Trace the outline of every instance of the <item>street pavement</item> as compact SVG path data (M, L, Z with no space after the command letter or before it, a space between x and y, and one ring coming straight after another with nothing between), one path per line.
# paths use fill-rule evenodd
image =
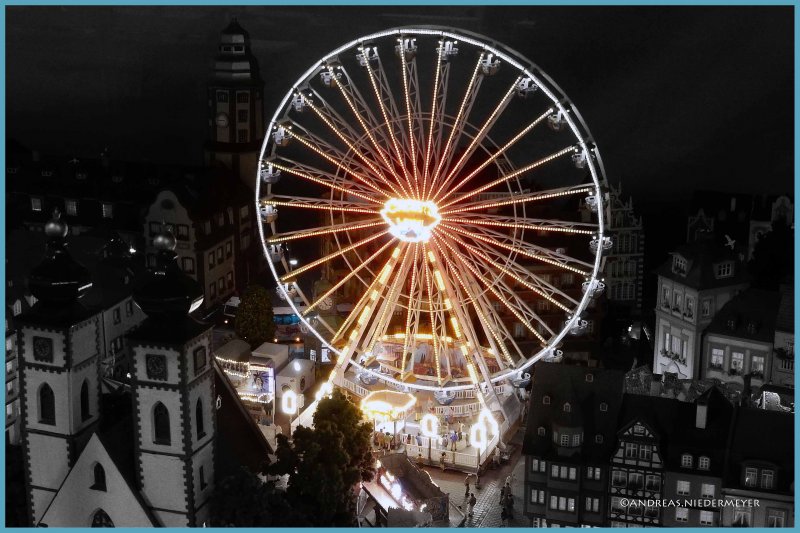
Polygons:
M501 527L501 515L500 492L508 476L512 474L512 494L514 498L513 516L509 522L509 527L530 527L530 520L523 516L524 500L524 458L521 453L521 447L524 428L520 428L509 442L515 449L508 463L497 469L489 469L480 476L480 489L475 489L473 476L470 491L475 493L477 502L474 509L473 517L464 517L467 512L467 503L464 497L464 480L467 474L452 470L441 471L438 467L425 467L433 480L443 491L450 494L451 507L450 518L450 527ZM433 524L437 526L446 526L446 524Z

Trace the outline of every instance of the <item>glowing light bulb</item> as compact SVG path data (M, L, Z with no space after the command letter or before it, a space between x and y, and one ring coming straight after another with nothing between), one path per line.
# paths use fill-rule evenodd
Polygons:
M433 202L404 198L391 198L385 204L380 213L389 226L389 233L405 242L427 242L431 235L432 231L441 220L437 207Z

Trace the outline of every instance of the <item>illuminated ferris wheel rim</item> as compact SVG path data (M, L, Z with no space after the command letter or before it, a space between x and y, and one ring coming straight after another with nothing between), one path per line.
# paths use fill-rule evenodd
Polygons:
M530 79L552 102L552 109L557 110L572 132L582 153L587 154L586 164L591 176L594 193L599 202L597 212L598 220L596 234L601 243L604 239L604 193L605 175L600 152L590 143L591 135L577 108L573 106L555 82L534 64L506 46L473 32L448 28L437 28L419 26L395 28L375 33L355 39L341 46L319 60L300 76L281 101L270 121L260 153L259 159L264 161L267 148L270 144L271 132L288 113L290 100L304 83L320 72L324 63L355 47L380 38L395 36L402 37L429 36L454 39L491 53L515 68ZM518 376L540 359L552 353L580 318L592 297L592 291L585 291L574 311L570 314L565 326L536 353L528 357L522 364L505 369L491 376L487 381L494 383ZM354 353L346 363L400 388L433 391L447 390L451 391L472 389L480 383L426 385L419 383L408 383L366 367L359 363ZM307 328L326 347L340 358L343 352L327 341L298 308L283 283L279 282L279 289L289 305ZM597 280L602 258L602 251L598 248L589 276L592 281ZM263 252L269 257L263 223L258 223ZM261 197L261 181L257 175L255 208L258 214ZM281 280L273 261L267 260L270 270L276 280ZM281 260L288 272L285 256ZM297 285L298 292L303 293Z

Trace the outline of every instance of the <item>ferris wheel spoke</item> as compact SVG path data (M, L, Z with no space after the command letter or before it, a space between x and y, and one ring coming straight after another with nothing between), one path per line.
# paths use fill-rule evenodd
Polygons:
M406 315L405 328L405 334L403 344L402 364L401 369L405 372L409 348L413 354L414 344L417 339L416 335L419 318L419 306L422 300L419 298L420 286L418 275L418 268L419 244L414 242L414 250L413 254L409 292L409 298ZM413 355L412 356L412 369L413 367Z
M396 246L392 253L385 263L380 272L370 284L365 293L361 296L351 312L341 325L330 341L331 345L341 339L342 334L350 328L354 321L361 320L359 327L351 332L347 347L341 351L345 358L349 356L349 352L359 341L359 335L363 332L366 327L366 318L372 308L367 308L368 302L376 302L384 288L391 274L394 270L401 255L407 256L407 243L402 243Z
M442 376L441 355L442 347L447 345L446 323L443 319L444 312L448 306L444 304L441 293L433 291L432 276L430 267L426 259L427 255L427 244L423 244L423 256L422 261L424 277L424 282L429 304L428 311L430 323L432 344L434 352L435 364L437 376L437 384L442 385ZM449 373L449 363L448 365L448 375Z
M305 173L307 176L298 176L302 178L309 176L315 179L309 179L309 181L320 180L334 184L329 188L338 190L342 192L349 193L353 192L355 196L373 203L382 203L375 197L376 193L388 199L389 194L376 186L369 180L363 180L359 175L356 182L345 175L338 175L327 170L321 169L314 166L284 157L279 157L272 161L273 167L276 163L280 164L284 163L289 166L285 171L295 174L298 172Z
M338 212L361 213L374 215L378 215L380 212L370 205L362 202L315 198L310 198L281 195L270 195L261 199L260 203L264 205L270 205L304 209L334 211Z
M503 341L501 332L489 317L488 305L475 279L468 273L451 261L448 254L442 253L448 267L464 291L468 296L473 307L477 315L482 328L488 341L492 344L493 354L501 370L508 364L513 366L514 363ZM501 353L506 360L505 364L500 358Z
M346 127L339 124L334 124L329 117L310 101L306 99L308 105L336 137L340 139L356 157L362 161L376 176L380 177L384 181L388 180L385 174L372 162L372 158L366 155L370 150L362 142L358 148L352 140L342 133L341 128L350 131L349 123ZM326 105L325 108L330 111L329 116L334 114ZM352 138L359 138L354 133ZM341 121L342 125L348 123Z
M404 160L412 155L404 152L398 142L395 132L395 118L400 116L385 73L379 53L377 48L374 48L374 63L376 63L376 69L372 65L373 61L367 61L364 66L366 70L383 118L385 130L388 132L390 140L405 179L406 183L411 184L411 177ZM410 192L403 185L403 180L398 180L398 183L410 197Z
M427 198L428 173L433 148L437 151L441 142L442 127L444 115L446 91L440 91L440 87L446 87L449 74L449 62L443 64L444 41L439 39L439 47L437 50L437 59L434 78L433 94L432 98L429 129L426 142L426 147L424 155L423 170L422 174L423 178L423 186L422 191L423 197ZM440 126L437 130L437 141L434 146L434 130L436 125Z
M306 271L322 264L370 242L389 233L390 231L386 230L375 234L374 234L346 247L317 260L307 264L281 277L281 281L285 281L293 278Z
M439 211L443 217L460 213L476 211L484 211L498 207L521 204L529 202L540 201L548 199L570 195L586 193L595 190L592 186L584 184L519 194L502 194L506 198L498 199L492 198L471 202L448 209L440 206ZM450 205L462 200L458 198L450 203Z
M361 199L376 204L381 205L384 203L367 194L363 190L358 184L351 182L348 183L349 187L344 187L335 183L341 180L318 169L304 165L306 172L302 172L297 167L302 166L296 163L292 166L284 165L273 160L272 166L284 172L317 184ZM284 159L285 162L294 163L290 160Z
M296 135L291 138L297 140L301 145L318 155L352 177L376 192L383 194L385 191L379 186L382 184L387 186L390 182L377 175L369 168L357 161L353 161L349 156L320 138L305 130L303 135ZM343 164L344 160L353 165L351 166ZM379 180L376 183L372 178ZM292 124L296 126L300 126L296 123Z
M468 116L477 97L483 76L478 76L485 53L481 51L475 66L464 96L459 107L459 109L442 153L439 157L439 161L431 179L431 188L437 180L444 167L449 165L456 147L453 142L457 133L459 139L462 133Z
M486 226L525 230L593 235L597 233L599 225L595 223L586 223L561 220L503 216L482 213L479 217L462 218L444 216L442 221L450 224Z
M466 183L485 168L500 157L505 155L506 151L531 131L539 124L545 120L552 114L552 107L538 117L519 132L510 140L487 159L461 180L458 184L443 191L444 187L444 183L439 187L434 197L438 201L443 201L458 191ZM442 192L445 194L439 197Z
M378 142L373 131L380 131L380 124L375 117L371 109L366 103L344 67L340 68L348 83L337 83L336 85L342 97L345 101L353 114L358 121L376 153L384 164L383 168L387 170L393 177L397 181L401 180L389 158L389 155L383 147Z
M517 77L487 118L462 155L456 163L452 167L448 166L445 170L447 174L441 181L440 190L447 187L452 181L465 164L484 140L491 129L506 109L516 91L521 78Z
M511 270L501 266L499 262L488 257L475 248L471 247L456 237L450 236L442 239L445 246L471 270L478 276L485 279L493 277L495 272L498 271L520 283L542 296L540 292L532 286L530 282L526 282L524 277L527 272L522 272L522 277ZM487 285L490 291L531 333L545 345L547 340L530 324L537 322L551 335L555 335L545 321L527 305L523 299L500 278L496 278L495 282ZM459 244L465 249L463 253L456 248L455 243ZM480 265L482 270L478 269L475 265Z
M320 236L338 232L346 232L358 230L385 224L381 218L373 218L363 221L344 223L331 226L317 227L300 230L281 233L277 233L268 238L267 242L271 244Z
M411 157L411 170L413 174L413 188L416 194L417 199L421 199L421 185L419 182L419 172L417 164L417 148L421 146L420 140L416 138L415 125L418 129L419 124L415 124L416 110L420 110L419 100L418 83L416 65L416 61L413 57L410 61L407 61L405 47L401 45L400 50L403 91L407 120L407 135L406 140L409 145L408 152ZM412 107L412 98L416 105Z
M524 173L546 164L567 154L574 152L574 146L569 146L544 158L523 167L507 174L502 175L501 177L489 183L470 191L463 196L457 199L453 199L441 206L444 209L457 202L477 195L500 184L505 183L514 178Z
M359 272L367 267L373 261L387 250L394 243L390 240L381 247L369 257L363 261L357 266L351 270L340 280L315 300L309 304L303 312L303 315L306 316L322 302L336 293L336 291L347 283L351 279L356 276Z

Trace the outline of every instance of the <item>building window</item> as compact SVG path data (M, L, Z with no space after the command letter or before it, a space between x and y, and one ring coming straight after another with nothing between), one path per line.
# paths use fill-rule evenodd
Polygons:
M218 286L218 292L221 296L224 293L225 289L225 285L224 278L220 277L217 284Z
M154 444L170 445L171 441L170 426L169 413L167 409L161 402L157 402L154 407L153 412L153 416Z
M224 258L224 254L222 246L219 246L216 253L217 264L222 264Z
M752 513L750 508L744 507L746 508L734 508L734 515L732 526L737 527L750 527L752 520Z
M158 222L150 222L149 225L149 231L151 236L158 235L161 231L161 224Z
M545 428L543 427L539 427L537 430L538 437L539 436L545 436L546 432Z
M675 511L675 520L678 522L687 522L688 520L688 508L681 507L677 507Z
M563 411L568 413L571 412L571 406L569 403L565 403L563 406Z
M704 299L703 301L702 299L701 310L701 315L703 318L707 318L711 316L711 300L709 299Z
M715 273L717 278L729 277L733 275L733 262L727 262L716 265Z
M181 259L182 263L182 267L184 271L189 274L193 274L195 271L194 263L194 259L189 257L185 257Z
M550 403L550 398L548 395L544 395L542 401L543 405L549 405Z
M188 240L189 236L189 232L188 225L184 224L178 224L177 227L177 239L182 240Z
M676 493L679 495L689 495L691 486L691 483L688 481L679 480L676 484Z
M514 324L514 332L513 334L514 338L522 338L526 336L524 324L517 322L515 323Z
M195 413L197 433L197 439L200 440L205 436L203 411L202 400L198 397L195 408Z
M722 370L723 366L724 350L719 348L712 348L711 353L711 359L709 367L711 369L718 370Z
M587 373L585 376L585 380L588 384L589 383L593 382L594 375L590 373Z
M559 476L559 469L558 465L552 464L551 465L551 469L550 476L554 478L558 478Z
M698 460L698 468L702 470L709 470L710 466L710 458L706 456L701 456Z
M103 491L107 491L106 482L106 478L104 469L100 463L96 463L93 469L93 483L90 488L94 490Z
M761 476L761 488L768 489L772 489L774 486L774 470L763 469Z
M22 310L22 305L21 300L16 300L12 306L12 310L13 316L17 316L21 314Z
M560 438L560 445L563 447L569 446L569 443L570 439L568 434L562 434Z
M751 361L751 374L755 377L762 378L763 380L764 374L765 358L762 356L752 356Z
M692 455L688 454L683 454L681 457L681 466L685 468L692 468L693 466L693 459Z
M731 356L731 360L730 373L733 375L740 375L743 373L744 359L744 353L740 352L732 352Z
M233 289L233 273L229 271L226 275L226 280L228 289Z
M767 509L766 526L768 527L785 527L786 510L777 509Z
M546 471L545 466L546 468L546 461L542 460L537 459L539 458L533 458L531 464L531 471L534 472L540 472L544 473Z
M639 459L647 461L650 461L652 457L652 449L650 445L643 444L639 446Z
M102 206L102 217L105 218L112 218L113 216L113 205L110 203L103 203Z
M604 439L602 434L596 434L595 437L595 443L600 444L602 444Z
M699 516L699 524L703 526L709 526L713 525L713 512L709 511L700 511Z
M56 425L55 412L55 408L54 393L50 386L45 383L40 387L38 397L39 395L39 422L43 424L52 425Z
M610 505L612 512L619 513L624 513L625 509L621 503L621 498L617 497L612 497ZM611 522L612 527L619 523L615 522ZM623 522L621 527L627 527L627 524Z
M757 485L758 473L757 469L753 468L745 468L745 474L744 485L748 487L754 487Z
M237 119L239 123L243 123L248 122L248 110L238 110L237 113Z
M225 254L227 258L230 258L232 255L232 244L231 242L227 242L225 246Z
M216 283L213 282L209 284L209 292L210 298L215 298L216 296Z
M130 317L133 313L133 300L129 300L125 303L126 317Z
M206 220L203 224L204 228L204 232L206 235L210 235L211 233L211 222L210 220Z
M244 143L248 142L248 130L244 129L241 129L237 130L237 142L242 143Z
M645 488L650 491L660 491L661 487L661 480L660 476L656 475L646 475L646 483Z
M31 207L32 211L34 211L38 212L42 211L42 202L41 198L32 197L31 200Z
M237 92L236 97L237 99L237 103L249 103L249 93L247 92Z
M599 407L601 412L607 412L608 410L608 404L604 402L602 402Z
M627 477L624 471L620 470L614 470L612 473L612 486L617 487L625 487L627 483Z
M249 214L249 207L247 205L240 207L240 219L244 220L248 218Z
M112 312L113 322L114 325L117 325L121 323L121 312L119 307L115 307Z
M200 489L203 490L207 487L207 483L205 479L204 471L204 467L200 465L199 470L199 475Z
M228 93L225 91L218 91L216 92L217 102L223 103L227 103L228 101Z
M685 258L676 255L673 258L673 272L685 276L686 274L687 262Z
M631 459L635 459L637 457L638 449L638 445L634 443L625 443L625 458Z
M75 200L65 200L65 210L67 215L73 216L77 215L77 201Z
M670 287L662 286L662 301L661 306L669 311L670 306L671 296L671 291Z
M545 502L546 491L544 490L532 489L530 496L530 503L535 504L544 504Z
M90 408L89 401L89 389L88 380L84 380L80 392L80 402L81 420L85 421L91 418Z
M215 255L213 251L208 253L208 265L209 269L212 269L215 265Z
M203 345L194 350L194 369L195 375L201 371L205 368L206 364L206 349Z
M577 433L573 435L572 440L572 446L575 447L580 446L581 442L581 434Z
M98 509L94 514L92 519L91 526L92 528L107 527L115 527L113 522L107 513L102 509Z
M628 480L628 488L638 490L642 489L644 486L644 476L642 473L630 472Z
M689 319L692 319L694 315L694 299L690 297L686 296L686 304L684 312L684 316Z
M251 238L249 233L247 232L242 232L241 237L241 248L244 250L248 248L249 248Z
M701 484L701 497L706 498L713 498L715 495L715 485L706 483Z

